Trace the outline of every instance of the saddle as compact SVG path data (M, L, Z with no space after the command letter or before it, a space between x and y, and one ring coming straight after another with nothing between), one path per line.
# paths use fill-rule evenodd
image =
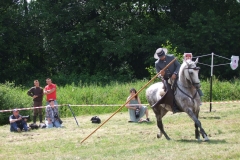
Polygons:
M176 87L176 83L174 83L174 82L170 84L165 80L163 81L164 85L164 88L163 88L165 92L161 92L160 95L161 96L162 96L161 99L152 106L151 107L153 108L161 104L166 104L170 105L174 113L179 112L178 109L179 108L176 104L175 102L174 91ZM161 95L162 93L163 95Z
M164 91L165 91L164 95L160 95L162 96L160 100L153 105L152 108L153 108L159 105L160 104L167 104L171 106L171 107L173 106L173 102L174 94L173 90L171 89L171 85L165 81L164 82ZM162 92L159 94L163 94L163 92Z

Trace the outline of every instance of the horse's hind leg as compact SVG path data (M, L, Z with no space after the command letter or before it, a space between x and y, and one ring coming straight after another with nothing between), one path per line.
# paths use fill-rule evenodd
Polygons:
M171 139L169 137L164 130L163 124L162 121L161 117L159 121L157 117L157 125L160 130L160 134L157 135L158 138L162 137L161 136L162 133L168 141L169 140Z
M162 121L162 117L168 112L166 111L161 110L160 113L158 110L160 109L158 108L159 109L153 108L153 110L156 116L157 121L157 125L160 130L160 132L157 136L157 138L161 138L162 134L164 135L167 140L170 140L169 136L167 135L164 129Z
M201 123L198 119L196 115L195 115L191 109L187 109L187 112L186 112L195 123L195 128L198 129L196 128L197 126L200 130L200 134L201 132L202 136L205 140L206 141L208 141L209 140L207 135L203 128L202 127ZM195 129L195 134L196 134L196 130ZM198 135L194 135L196 136Z

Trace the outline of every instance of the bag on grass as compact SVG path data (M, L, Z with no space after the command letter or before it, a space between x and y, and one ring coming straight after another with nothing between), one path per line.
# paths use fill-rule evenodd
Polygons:
M40 123L42 124L39 124L39 128L43 128L42 129L47 127L48 126L44 123Z
M40 127L36 124L33 123L28 126L32 129L38 129Z
M91 119L92 123L101 123L101 119L97 116L93 116Z

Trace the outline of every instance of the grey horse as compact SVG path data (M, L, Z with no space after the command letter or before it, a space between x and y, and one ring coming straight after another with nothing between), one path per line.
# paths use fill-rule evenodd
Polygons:
M180 68L179 73L179 78L176 80L174 89L175 101L180 110L184 112L194 121L195 125L195 138L201 141L200 136L200 132L202 136L207 142L209 140L207 135L203 128L202 127L201 123L198 118L199 116L200 107L201 100L197 89L201 88L200 87L200 81L198 77L199 70L200 68L196 66L198 59L195 62L191 60L187 60L183 62ZM170 140L169 136L168 136L164 130L163 124L162 122L162 118L167 112L172 110L170 105L164 104L160 104L152 108L155 114L157 121L157 125L160 130L160 133L156 135L159 139L163 134L167 140ZM146 96L149 104L152 106L165 94L163 87L163 83L162 82L158 82L151 85L146 91ZM199 128L200 130L197 129Z

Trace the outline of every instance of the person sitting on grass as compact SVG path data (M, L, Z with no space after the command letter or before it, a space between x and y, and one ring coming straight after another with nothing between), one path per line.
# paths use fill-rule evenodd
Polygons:
M46 106L46 122L47 128L51 128L55 127L57 128L61 127L61 123L60 123L61 121L59 116L58 107L59 106L55 106L54 103L54 99L51 99L47 102L49 102L49 105Z
M13 132L21 132L24 128L24 131L30 131L30 127L29 129L27 125L26 119L23 119L21 115L20 115L18 110L16 109L13 110L13 116L12 114L9 118L10 126L10 131Z
M150 121L148 117L148 108L145 106L141 105L141 102L139 97L137 97L139 96L134 94L138 93L137 92L133 87L130 91L130 94L128 98L127 99L128 103L126 104L126 108L127 107L129 112L130 120L129 122L148 122ZM146 116L146 120L142 119L142 118L145 114ZM130 101L129 100L131 97L133 98ZM136 96L132 97L133 95L134 95Z

